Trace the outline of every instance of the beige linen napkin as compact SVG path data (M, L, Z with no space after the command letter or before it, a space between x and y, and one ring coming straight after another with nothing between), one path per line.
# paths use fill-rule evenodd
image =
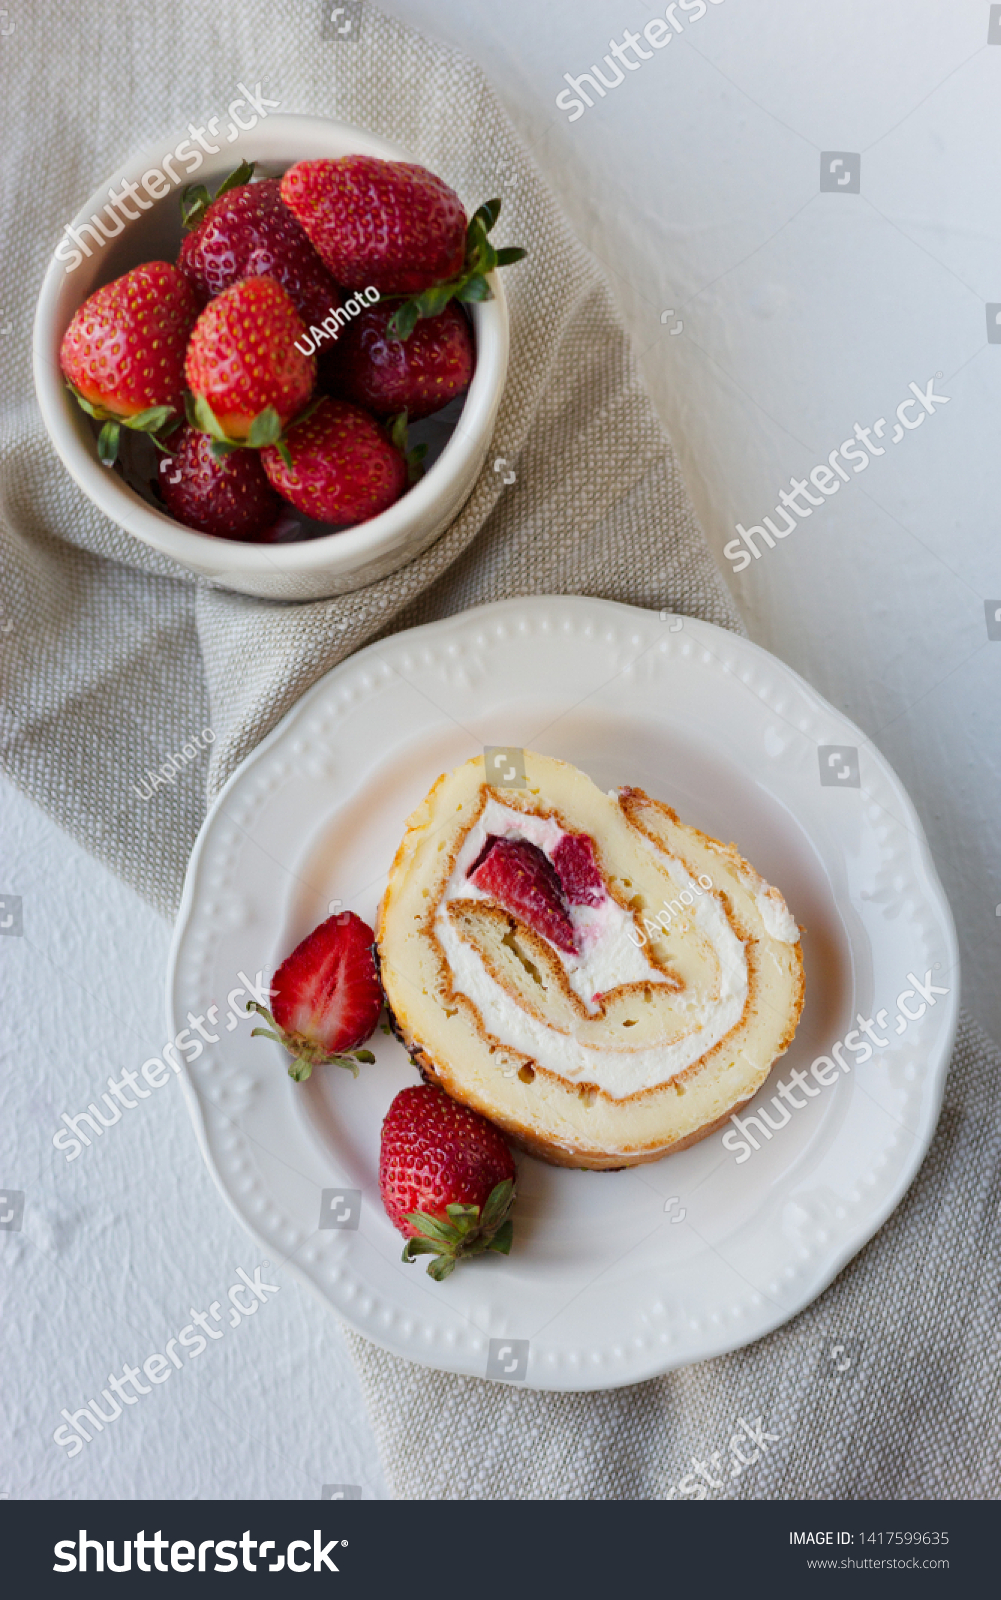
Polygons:
M669 443L650 404L600 271L572 235L489 86L471 63L362 4L344 8L354 28L340 37L320 0L254 0L209 9L193 0L107 0L99 12L35 0L4 39L4 424L0 463L2 588L3 756L6 772L69 832L170 917L207 798L313 681L377 635L510 595L568 591L693 614L739 631L741 625L697 526ZM57 461L41 425L30 378L30 330L37 287L64 225L101 180L138 149L224 114L243 84L292 111L341 117L399 143L457 187L468 209L498 192L505 203L496 241L529 245L529 260L506 274L512 317L511 368L489 461L466 507L440 541L403 571L346 598L294 606L251 600L194 580L117 529L84 498ZM997 1252L987 1237L997 1226L997 1054L970 1028L963 1034L935 1147L903 1207L829 1292L787 1328L749 1349L630 1390L559 1397L426 1371L350 1336L391 1482L403 1497L662 1497L688 1473L747 1424L756 1465L727 1483L709 1460L710 1495L821 1497L987 1495L997 1483ZM147 775L208 728L215 736L146 800ZM509 488L489 464L502 455L518 469ZM832 1374L832 1344L850 1349L849 1367Z

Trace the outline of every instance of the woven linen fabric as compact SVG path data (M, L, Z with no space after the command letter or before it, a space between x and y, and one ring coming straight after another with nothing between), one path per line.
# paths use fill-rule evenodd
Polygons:
M824 1294L794 1320L755 1344L640 1385L595 1393L553 1394L435 1372L402 1361L351 1335L377 1437L397 1496L418 1499L672 1499L696 1494L715 1499L896 1500L997 1498L999 1487L999 1297L1001 1290L998 1165L1001 1119L1001 1054L965 1016L960 1027L937 1133L920 1173L896 1212ZM749 1465L733 1478L732 1439Z
M251 0L210 10L192 0L107 0L99 14L36 0L5 39L6 164L2 184L6 335L0 480L4 770L68 832L169 917L177 910L185 867L208 797L312 682L371 638L492 600L526 593L577 592L700 616L740 632L741 625L695 521L672 451L649 401L600 272L570 232L488 84L468 61L365 6L352 8L356 43L326 37L329 8L314 0ZM396 574L344 598L291 605L243 598L196 579L128 536L96 510L65 473L45 435L31 386L30 331L37 288L63 227L98 184L141 147L173 148L186 125L220 117L244 84L279 102L278 110L340 117L396 142L455 185L468 209L499 192L504 202L497 243L527 243L529 260L505 274L513 325L510 370L490 457L467 505L435 546ZM949 1104L932 1153L902 1208L822 1299L787 1328L741 1353L609 1395L553 1396L439 1374L397 1359L349 1334L392 1486L405 1497L661 1497L672 1493L691 1456L723 1451L740 1418L767 1435L748 1474L710 1493L821 1496L987 1494L996 1474L996 1259L986 1236L997 1217L996 1053L968 1027L953 1065ZM147 774L186 744L197 753L146 800ZM854 1351L832 1391L826 1339ZM499 454L517 467L517 482L506 487L490 465Z
M675 460L643 385L602 276L569 229L481 73L455 53L364 6L355 45L323 38L330 11L317 0L218 7L109 0L96 27L87 12L40 0L6 41L8 158L3 178L3 217L8 261L6 401L0 472L4 575L4 761L9 774L72 834L165 914L173 916L204 805L258 741L318 677L377 634L520 593L577 592L699 615L731 629L741 625L695 521ZM64 227L100 183L138 149L172 150L190 122L203 129L217 115L223 140L228 102L256 85L281 113L329 114L394 141L453 183L469 211L498 192L505 202L495 239L530 244L528 260L505 272L512 322L509 375L488 461L463 511L434 546L402 570L344 598L291 605L248 599L198 580L112 524L84 497L54 456L31 391L30 332L37 288ZM44 110L59 121L50 141L58 156L30 186L18 174L34 164ZM176 751L179 770L147 799L148 778ZM491 465L499 455L516 466L517 482L509 487Z

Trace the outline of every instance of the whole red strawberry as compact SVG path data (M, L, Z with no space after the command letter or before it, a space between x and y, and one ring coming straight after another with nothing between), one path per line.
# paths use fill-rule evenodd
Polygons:
M467 219L459 196L442 180L421 166L360 155L298 162L281 179L281 197L305 229L318 254L338 282L354 290L371 286L387 294L415 294L459 273L464 261Z
M330 393L363 406L384 417L406 410L411 422L434 413L467 388L473 371L476 355L468 322L456 305L449 303L439 315L419 321L406 341L390 337L386 327L395 310L393 302L372 307L341 331L337 342L320 361L320 383Z
M255 1001L248 1002L247 1011L255 1010L269 1022L272 1030L256 1028L251 1033L275 1039L295 1058L288 1075L297 1081L308 1079L315 1065L332 1063L349 1068L357 1076L357 1063L375 1061L371 1052L357 1049L374 1032L384 1000L373 953L374 937L372 929L351 911L330 916L303 940L277 970L271 984L272 1008L270 1012Z
M170 442L170 454L160 459L159 484L168 510L177 520L190 528L219 537L251 542L259 539L271 529L282 506L262 467L258 451L236 449L220 457L212 452L212 437L186 425Z
M275 489L301 512L315 520L341 526L355 525L379 514L396 501L408 486L407 460L369 413L345 402L324 398L307 419L291 428L283 442L292 459L291 469L276 446L261 451L264 468Z
M515 1163L500 1131L482 1116L455 1101L438 1088L424 1085L403 1089L392 1102L382 1127L379 1179L381 1196L389 1218L407 1239L402 1258L410 1263L420 1254L432 1255L426 1271L438 1281L449 1275L458 1260L488 1250L509 1254L513 1231L510 1213L514 1200Z
M209 302L194 327L188 347L185 368L188 384L196 400L196 419L217 437L259 444L275 442L281 430L303 409L312 394L317 369L314 357L296 348L296 340L307 342L305 328L291 300L277 282L265 275L241 280ZM264 434L254 429L254 423L266 413L272 425ZM198 414L197 400L205 402L210 412Z
M60 350L60 365L80 404L89 414L104 422L99 448L102 460L115 461L120 424L156 434L169 422L183 419L184 361L187 342L202 305L200 294L172 263L155 260L135 268L94 292L76 312L63 338Z
M279 179L242 184L221 193L208 206L194 230L183 241L177 263L183 273L207 296L216 296L242 278L267 275L281 285L306 325L320 322L342 304L337 285L312 246L303 228L281 200Z

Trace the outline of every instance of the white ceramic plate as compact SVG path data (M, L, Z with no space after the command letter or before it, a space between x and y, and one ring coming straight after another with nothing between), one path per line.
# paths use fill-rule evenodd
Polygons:
M221 1025L239 973L268 975L337 899L371 922L407 816L439 774L490 744L530 747L575 763L603 787L636 783L711 834L734 842L783 894L805 931L806 1005L797 1038L749 1109L752 1113L863 1018L887 1012L872 1058L789 1112L789 1121L741 1161L719 1133L676 1157L621 1173L567 1172L521 1156L513 1254L478 1258L439 1285L400 1258L402 1241L382 1211L377 1184L380 1124L394 1093L418 1077L396 1040L375 1034L376 1061L357 1078L329 1066L298 1087L286 1076L284 1052L234 1021L187 1071L185 1085L204 1154L226 1199L268 1255L308 1281L354 1329L401 1356L433 1366L551 1389L605 1388L628 1383L744 1345L786 1321L813 1300L892 1212L914 1176L935 1128L958 1009L958 955L952 919L912 805L892 771L863 735L787 667L754 645L705 623L578 597L509 600L369 646L320 681L236 772L206 818L190 866L167 979L170 1031L217 1005ZM904 1028L897 996L930 973L941 994ZM858 751L860 787L836 779Z

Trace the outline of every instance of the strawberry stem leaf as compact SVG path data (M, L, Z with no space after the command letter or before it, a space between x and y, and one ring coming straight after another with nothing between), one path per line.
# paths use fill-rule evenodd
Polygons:
M243 160L223 181L215 193L216 199L235 187L244 185L252 181L256 164Z
M106 467L113 467L117 459L120 437L120 427L118 421L107 420L103 423L97 440L97 450L99 458Z
M150 407L130 417L122 416L87 399L70 381L66 383L67 388L83 411L93 419L103 424L98 437L97 448L99 458L106 466L113 466L118 456L121 426L147 433L157 445L178 426L174 407L166 405Z
M81 408L90 416L96 420L116 420L111 412L100 406L86 399L83 394L68 380L66 386L72 394Z
M409 1263L422 1254L438 1255L438 1245L430 1239L421 1237L415 1237L407 1240L402 1253L402 1260Z
M498 1229L487 1248L493 1251L508 1255L513 1241L513 1222L508 1218Z
M179 418L175 418L156 433L150 433L149 436L156 449L166 456L172 455L172 449L170 445L163 442L171 437L180 427L181 423Z
M491 1192L483 1209L482 1225L488 1229L494 1229L501 1224L510 1211L514 1186L513 1180L508 1179L497 1185Z
M462 271L453 278L431 286L417 295L404 299L387 324L387 336L394 340L407 340L419 320L439 315L452 298L465 303L481 302L493 298L486 275L498 267L510 265L524 258L527 252L520 247L506 247L497 251L487 238L501 211L501 199L492 199L479 206L467 225L465 256Z
M258 449L277 443L282 433L281 421L275 408L269 405L255 417L249 429L246 442L248 447Z
M159 405L147 409L133 416L121 419L123 425L137 431L145 432L152 435L160 433L175 414L175 407L167 405Z
M290 430L306 420L323 400L322 395L311 401L283 430L279 415L273 406L266 407L252 420L246 439L235 439L227 435L204 395L185 391L185 412L190 427L213 437L212 453L218 460L235 449L262 449L274 446L290 471L293 467L292 457L285 442Z
M419 1255L430 1255L433 1259L428 1263L427 1273L438 1282L450 1274L460 1259L490 1251L506 1255L510 1253L513 1239L513 1223L510 1215L515 1199L515 1182L508 1178L494 1187L482 1208L472 1203L452 1202L445 1206L445 1217L427 1212L406 1213L405 1219L416 1232L406 1242L402 1256L403 1262L412 1262Z
M474 214L473 222L480 221L484 233L490 233L500 214L502 202L500 198L496 198L483 203Z
M187 231L193 231L204 215L211 201L210 193L205 184L186 185L181 194L180 200L182 227Z
M389 425L390 441L405 457L407 449L407 428L408 412L404 410L391 419Z
M269 1010L258 1002L247 1001L245 1008L248 1015L255 1011L268 1022L269 1028L253 1028L250 1037L263 1036L280 1044L294 1058L288 1068L288 1075L296 1082L307 1081L315 1066L332 1064L344 1067L357 1077L360 1063L371 1064L376 1059L370 1050L360 1049L349 1052L330 1052L319 1041L299 1032L288 1032L277 1023Z
M235 442L229 440L222 426L216 417L207 399L202 394L192 393L190 407L186 407L189 423L198 430L207 433L214 439L224 443Z
M185 186L180 197L182 224L185 231L193 231L202 220L213 199L205 183ZM217 199L232 188L248 183L252 180L256 164L244 161L225 178L216 191L214 198Z
M435 1281L442 1281L451 1274L457 1262L453 1256L443 1255L433 1259L428 1263L427 1272Z
M476 303L485 301L492 298L492 292L485 278L481 275L474 275L456 291L455 298L462 303Z
M392 340L403 341L407 339L421 317L425 314L421 307L421 297L417 296L403 303L392 316L387 324L387 335Z
M391 419L387 425L391 442L403 456L407 465L408 481L411 485L423 475L424 469L422 464L428 448L427 443L421 443L409 449L408 428L408 412L404 410Z

